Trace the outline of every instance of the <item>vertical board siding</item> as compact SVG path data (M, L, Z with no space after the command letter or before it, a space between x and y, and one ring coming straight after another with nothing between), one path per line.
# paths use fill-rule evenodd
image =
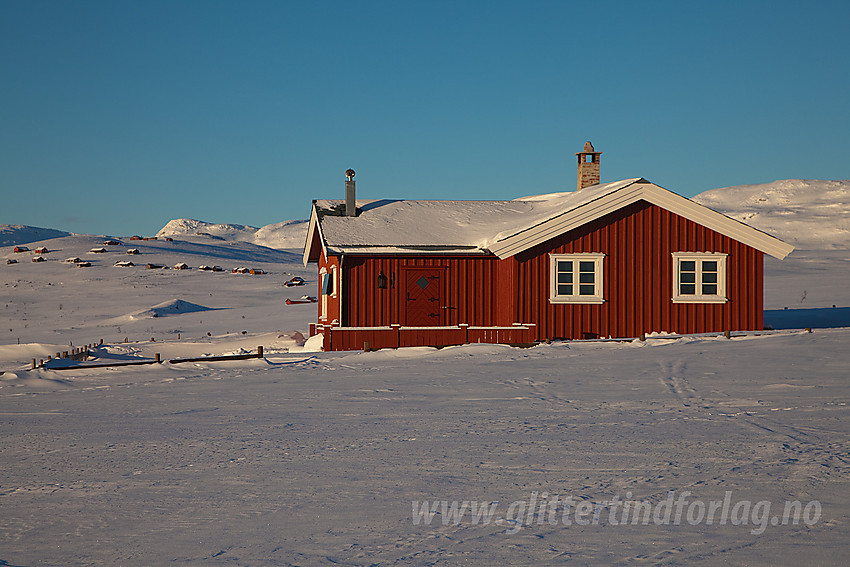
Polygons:
M442 268L445 274L441 281L446 305L441 325L457 325L461 323L484 326L517 323L510 315L515 312L515 295L504 292L515 289L515 285L504 280L515 277L515 270L511 268L512 260L502 262L492 256L385 256L381 257L346 257L343 262L343 283L346 300L343 309L343 326L363 327L396 324L405 325L405 294L404 271L410 268ZM377 279L382 270L390 283L387 289L377 289Z
M631 337L653 332L694 333L762 329L763 253L703 226L647 202L638 202L517 255L518 285L527 292L517 294L517 320L537 324L539 340L547 338ZM606 254L603 264L603 289L606 302L601 305L552 304L548 302L548 265L550 253L575 253L579 252L602 252ZM672 251L721 252L728 254L726 280L728 301L724 304L694 303L672 303L673 275Z
M762 329L763 320L763 253L665 209L640 201L505 260L491 256L433 255L346 257L342 259L343 301L339 318L342 327L372 327L405 324L404 269L420 267L443 268L445 276L441 280L446 309L440 325L508 326L514 323L534 323L534 340L633 337L652 332L692 333ZM603 252L603 285L605 304L550 304L549 299L549 253ZM728 301L724 304L672 303L673 275L672 251L727 253L726 288ZM377 289L377 278L382 271L389 281L388 289ZM330 265L340 260L332 257L325 262Z

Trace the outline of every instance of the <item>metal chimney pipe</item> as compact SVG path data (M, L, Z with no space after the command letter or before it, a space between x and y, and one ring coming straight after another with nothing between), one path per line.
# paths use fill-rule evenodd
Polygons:
M354 178L355 172L353 169L349 169L345 172L347 179L345 183L346 195L346 199L345 216L350 216L352 217L356 216L356 206L355 183Z

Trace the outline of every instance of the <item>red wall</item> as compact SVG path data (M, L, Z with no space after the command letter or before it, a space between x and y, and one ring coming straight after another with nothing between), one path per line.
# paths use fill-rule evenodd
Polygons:
M406 267L445 267L443 283L447 306L441 325L467 324L485 326L536 323L538 339L558 338L635 337L645 332L662 331L692 333L731 330L757 330L762 328L762 297L763 253L661 208L641 201L505 260L489 256L426 256L344 257L343 262L343 300L341 324L345 326L375 326L405 323L400 315L403 281L402 270ZM605 303L598 305L549 304L549 253L571 253L575 252L604 252L603 279ZM686 304L673 302L673 251L727 252L727 304ZM382 270L392 284L386 289L377 289L377 277Z
M517 322L498 310L499 300L497 281L501 265L498 259L492 256L419 256L403 257L394 256L390 257L346 257L343 262L344 326L374 326L405 323L401 312L404 295L404 269L416 267L445 267L445 275L442 282L447 308L440 325L456 325L460 323L488 326ZM377 284L378 275L383 271L388 280L388 289L378 289ZM502 302L515 303L513 295L508 296L502 291Z
M729 330L759 330L763 327L762 316L763 253L755 249L654 205L641 201L517 255L519 288L529 290L518 298L518 319L538 323L539 338L634 337L646 332L696 333ZM548 253L569 253L573 252L605 252L603 286L606 302L600 305L549 304ZM673 263L671 254L676 251L709 252L727 252L727 304L673 303Z

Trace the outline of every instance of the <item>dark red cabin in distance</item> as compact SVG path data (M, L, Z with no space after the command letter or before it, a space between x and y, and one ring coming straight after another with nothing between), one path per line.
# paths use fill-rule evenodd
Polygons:
M697 333L763 329L763 254L782 259L794 248L767 234L640 178L599 184L600 155L588 141L578 158L577 191L519 198L511 201L355 200L354 170L347 170L346 200L314 200L304 253L304 263L317 262L319 274L318 322L310 328L323 335L325 351L426 345L441 346L471 342L526 343L550 339L629 338L652 332Z

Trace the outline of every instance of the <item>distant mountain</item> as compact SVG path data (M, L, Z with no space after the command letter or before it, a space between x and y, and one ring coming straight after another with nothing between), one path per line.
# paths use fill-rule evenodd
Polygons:
M693 200L779 238L801 249L850 249L850 180L839 180L833 181L792 179L763 184L735 186L710 190L697 195Z
M213 239L233 241L242 241L277 249L298 249L303 248L306 238L307 220L291 220L272 224L259 228L237 224L216 224L193 219L175 219L170 221L157 233L157 237L174 236L205 236Z
M0 246L12 246L67 236L71 234L67 232L49 228L43 228L21 225L6 225L4 224L0 226Z

